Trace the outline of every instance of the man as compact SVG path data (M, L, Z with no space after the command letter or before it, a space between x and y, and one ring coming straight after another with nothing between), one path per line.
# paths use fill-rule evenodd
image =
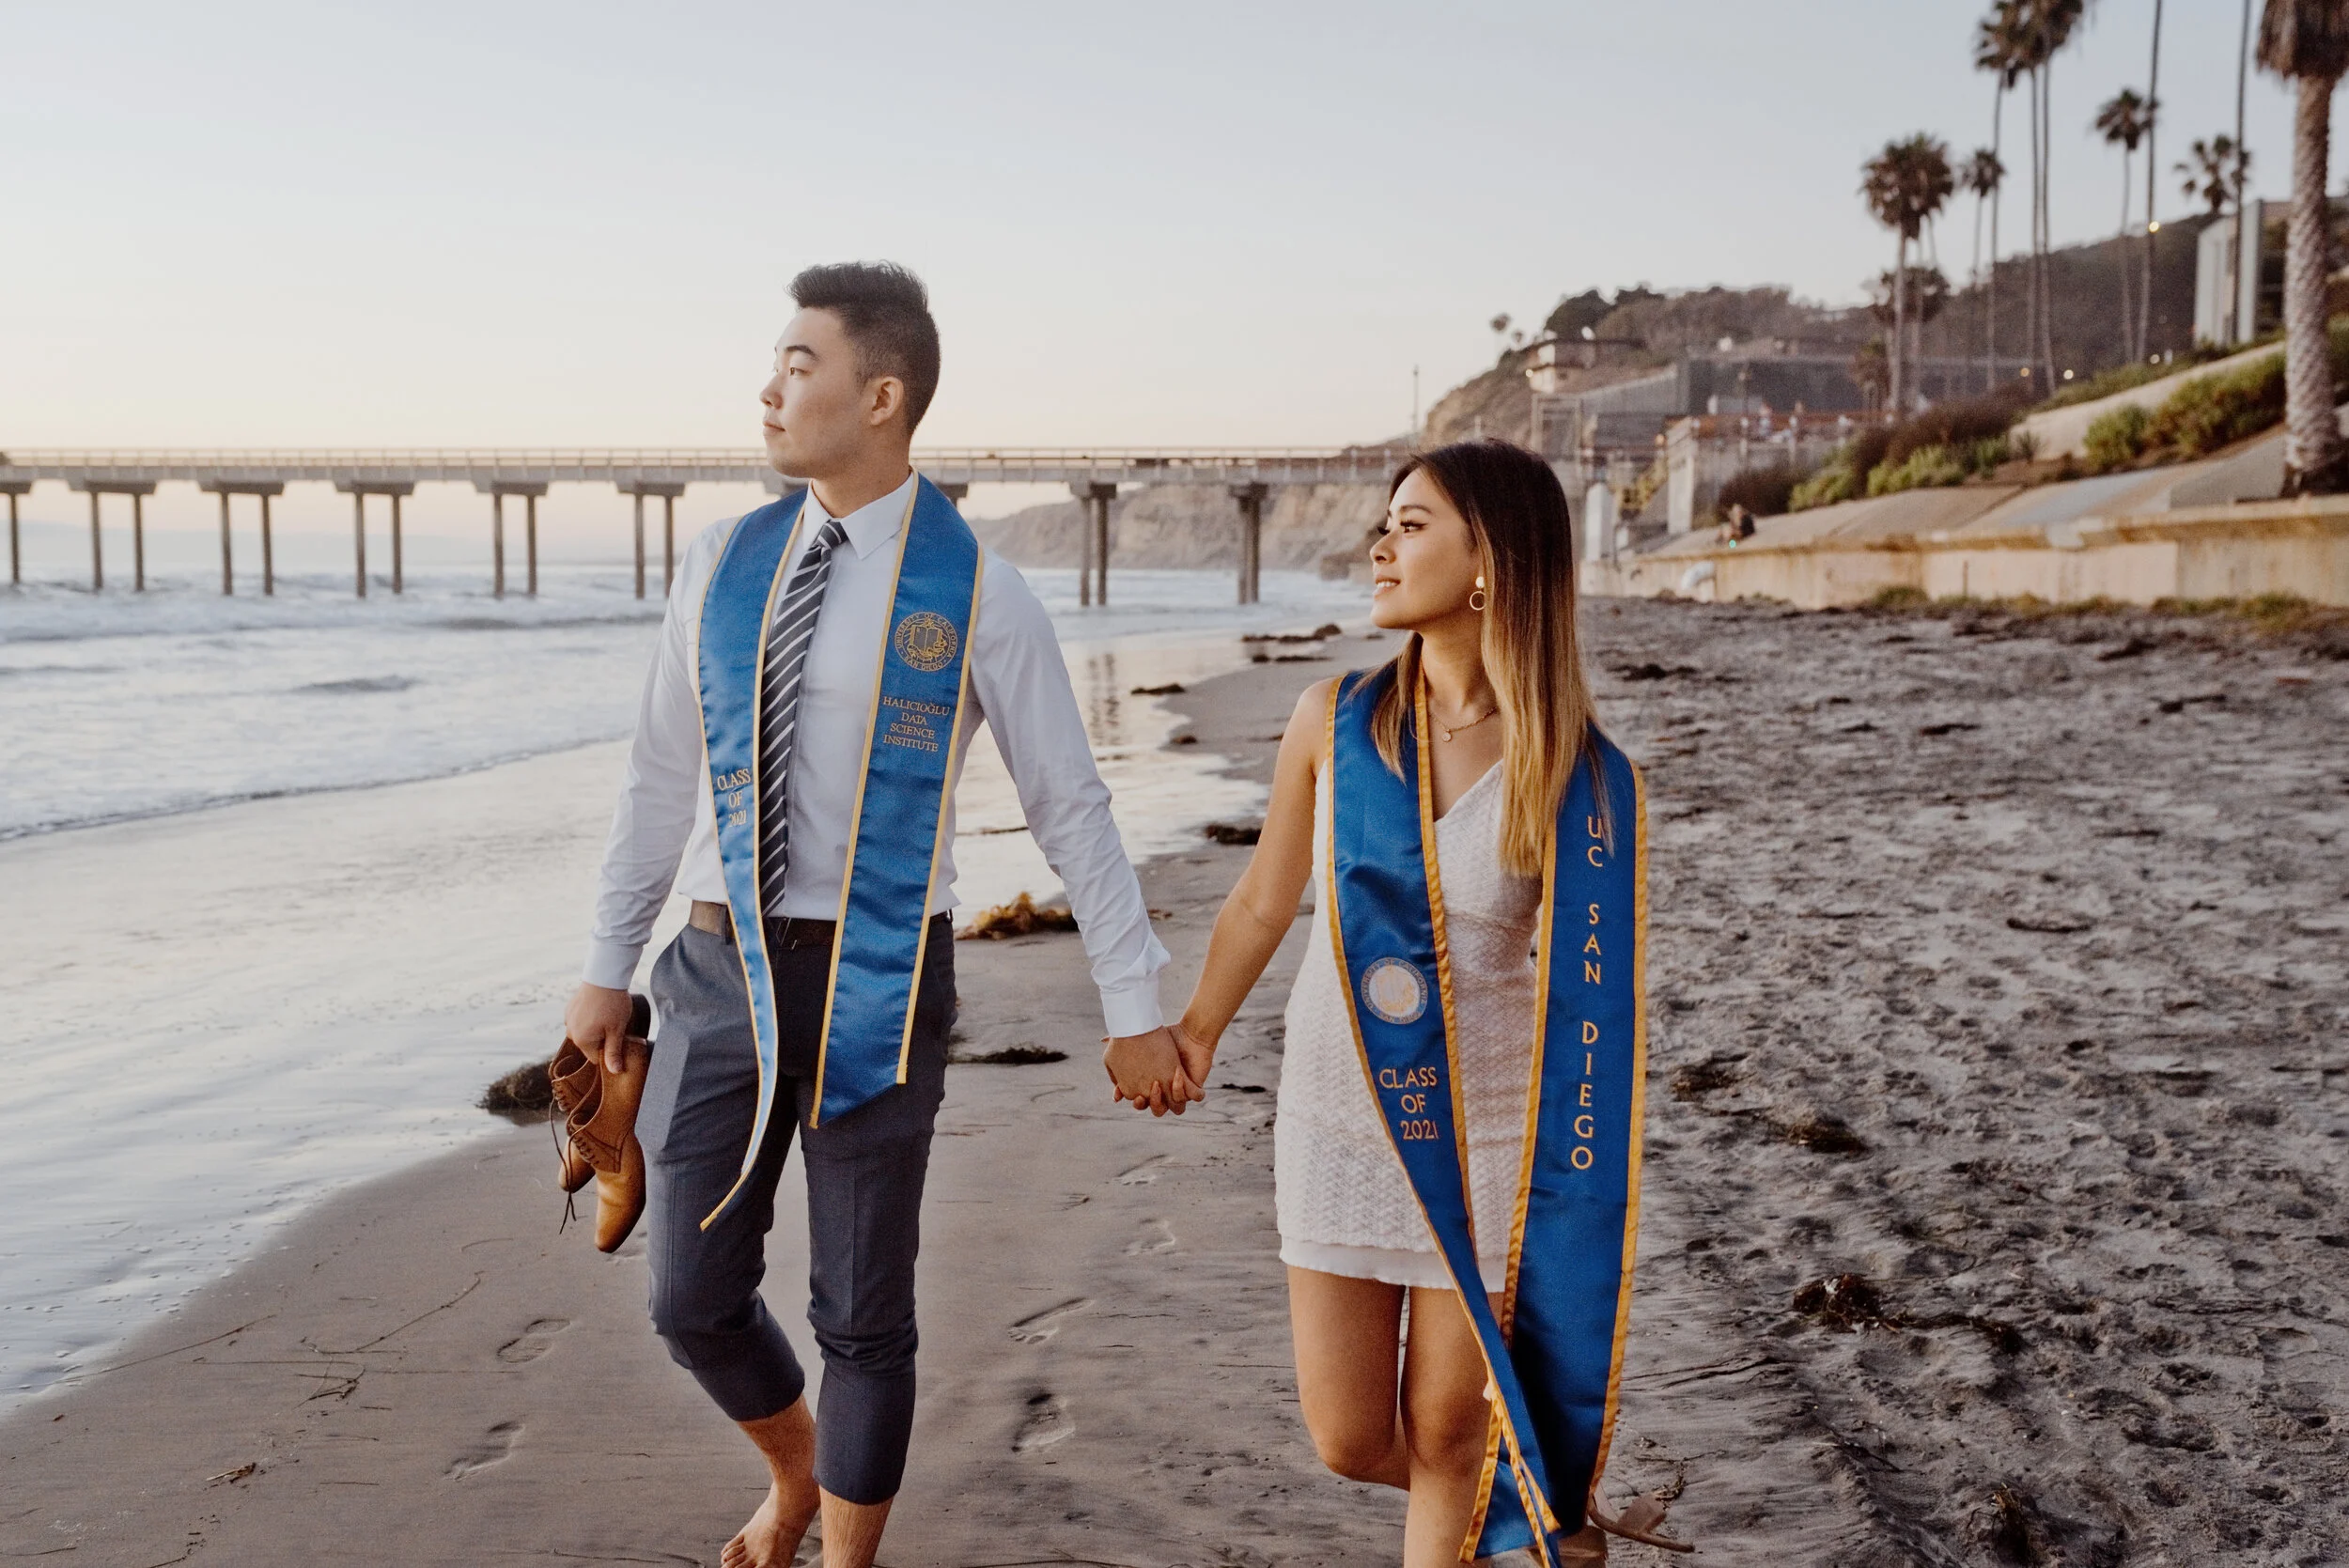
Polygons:
M768 1498L722 1555L726 1568L786 1565L819 1508L827 1568L871 1565L903 1469L913 1410L918 1219L953 1011L952 787L977 722L991 724L1039 845L1066 885L1103 1002L1113 1083L1136 1103L1177 1110L1194 1094L1159 1013L1156 978L1166 961L1115 829L1050 621L1018 573L979 550L951 504L910 469L910 442L939 381L939 340L921 281L894 264L839 264L804 271L762 400L769 458L808 490L704 532L688 549L671 593L604 862L590 956L565 1019L572 1040L621 1072L632 975L672 884L693 900L692 922L657 961L648 983L660 1027L637 1127L646 1152L651 1317L668 1350L757 1447L772 1477ZM808 1196L813 1328L826 1366L819 1409L810 1416L801 1369L757 1293L779 1170L801 1122Z

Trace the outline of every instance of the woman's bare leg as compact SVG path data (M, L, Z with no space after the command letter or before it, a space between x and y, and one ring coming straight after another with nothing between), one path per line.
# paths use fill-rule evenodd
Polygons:
M1403 1287L1291 1266L1288 1270L1293 1334L1302 1413L1320 1457L1335 1472L1350 1479L1405 1488L1411 1484L1411 1470L1398 1410L1397 1387Z
M1474 1506L1486 1449L1491 1409L1483 1392L1488 1378L1475 1333L1455 1292L1414 1287L1410 1293L1410 1317L1401 1381L1402 1420L1408 1456L1409 1501L1405 1532L1404 1568L1445 1568L1456 1562Z

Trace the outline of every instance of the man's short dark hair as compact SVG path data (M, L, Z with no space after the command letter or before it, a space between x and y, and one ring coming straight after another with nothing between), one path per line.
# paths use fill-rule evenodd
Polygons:
M861 377L895 376L906 387L909 432L918 426L935 394L940 377L941 352L939 336L923 282L909 269L894 262L849 262L811 266L793 278L789 291L799 308L826 310L835 315L857 349Z

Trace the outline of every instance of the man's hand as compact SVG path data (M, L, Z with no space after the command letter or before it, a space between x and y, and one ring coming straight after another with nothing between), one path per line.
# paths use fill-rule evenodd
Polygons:
M1104 1064L1112 1083L1113 1097L1163 1117L1170 1110L1179 1116L1190 1100L1205 1097L1185 1077L1182 1060L1174 1032L1163 1026L1147 1033L1111 1039L1104 1052Z
M591 1057L600 1057L606 1071L616 1074L626 1071L626 1043L631 1010L630 992L582 983L567 1006L564 1017L565 1029L571 1041Z

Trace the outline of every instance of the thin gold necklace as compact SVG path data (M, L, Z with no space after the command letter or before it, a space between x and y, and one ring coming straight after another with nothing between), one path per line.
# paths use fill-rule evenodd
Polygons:
M1446 742L1452 741L1458 733L1476 727L1493 718L1498 711L1497 705L1476 719L1455 725L1446 725L1440 718L1435 717L1432 703L1429 709L1431 718L1443 732L1443 737Z

